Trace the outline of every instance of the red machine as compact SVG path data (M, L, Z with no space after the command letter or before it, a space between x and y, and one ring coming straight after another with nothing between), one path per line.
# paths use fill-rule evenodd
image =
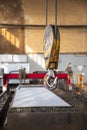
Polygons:
M64 85L68 85L69 86L70 85L70 81L68 77L68 74L64 72L57 72L58 83L60 86L61 81L63 84L62 79L64 82L63 86ZM2 86L8 87L9 81L11 79L15 79L13 80L18 79L19 79L19 73L11 73L7 74L4 74L3 80L3 84L5 84ZM40 73L36 72L34 73L30 73L26 74L26 79L44 79L44 75L45 77L46 73Z

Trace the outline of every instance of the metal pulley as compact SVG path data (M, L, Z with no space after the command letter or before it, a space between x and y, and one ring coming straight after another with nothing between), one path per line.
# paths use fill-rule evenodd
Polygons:
M49 72L45 75L44 79L44 83L45 87L46 87L51 90L55 88L57 84L57 77L55 73L55 69L57 69L58 65L59 54L60 44L60 38L59 31L57 25L57 0L55 0L55 25L47 25L48 19L48 0L46 0L46 27L44 37L44 49L43 47L44 54L45 66L48 71Z
M46 28L44 38L44 56L46 69L57 69L58 65L59 52L60 44L60 38L58 29L56 26L56 32L55 29L55 25L48 25Z
M48 72L45 76L44 79L44 84L48 89L52 90L56 88L57 82L57 77L55 73L55 69L57 69L58 65L59 52L60 46L60 39L59 32L57 27L54 26L56 25L48 25L46 28L44 38L44 57L46 69L48 70ZM56 28L56 32L55 30Z

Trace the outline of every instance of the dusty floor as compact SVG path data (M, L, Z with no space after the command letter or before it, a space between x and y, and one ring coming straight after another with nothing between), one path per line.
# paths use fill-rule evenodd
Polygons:
M87 85L84 85L84 87L82 90L81 87L76 88L78 87L74 85L72 91L68 91L61 89L56 88L53 92L62 98L70 104L71 104L72 108L72 110L76 111L77 112L87 112Z
M45 113L44 112L43 118L40 114L39 112L38 115L36 111L36 114L35 111L33 117L31 112L29 115L29 116L24 119L20 119L19 114L17 119L17 117L15 118L17 121L18 117L19 119L18 127L16 124L16 130L19 130L20 127L20 130L29 130L27 129L34 130L49 130L47 129L54 130L72 130L87 130L87 124L86 126L87 118L87 85L84 85L84 87L82 90L81 87L74 86L72 91L64 90L64 89L60 87L61 88L55 88L57 89L53 90L54 93L59 96L66 101L71 105L71 108L55 108L53 112L57 112L55 117L55 113L52 115L52 111L50 114L49 112ZM15 130L15 127L12 128L11 124L11 122L9 127L8 125L1 129L4 130ZM25 129L24 124L22 127L21 123L22 124L27 120L29 120L30 124L26 122L26 129ZM45 117L45 114L47 114L47 117ZM12 122L12 117L10 121ZM44 121L43 123L43 119L45 119ZM34 125L33 123L34 121ZM30 119L29 117L30 116ZM35 119L34 117L35 116ZM46 120L47 119L49 120Z

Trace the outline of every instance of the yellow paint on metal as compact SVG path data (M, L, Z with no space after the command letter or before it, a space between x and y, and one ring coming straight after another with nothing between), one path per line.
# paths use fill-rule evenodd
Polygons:
M57 39L54 39L54 43L53 43L53 46L51 47L46 51L46 53L45 53L45 57L49 56L49 58L47 60L45 60L46 68L48 69L48 68L54 68L57 69L58 66L58 56L59 56L59 41ZM53 63L56 63L53 65ZM52 64L52 65L51 65ZM53 65L53 66L52 65Z
M44 56L46 69L52 69L50 68L55 69L57 69L58 65L59 52L60 44L59 32L57 29L55 33L55 29L56 29L54 25L48 25L46 28L44 40L45 45L44 43Z

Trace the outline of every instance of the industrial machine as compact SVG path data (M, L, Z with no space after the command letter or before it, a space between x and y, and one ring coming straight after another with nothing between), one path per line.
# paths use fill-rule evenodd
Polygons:
M58 65L59 52L60 46L60 38L59 31L57 25L57 0L55 0L55 24L53 25L48 25L48 0L46 0L46 25L47 25L45 30L44 39L44 55L46 70L47 68L48 72L45 76L44 79L44 84L48 89L52 90L56 88L57 82L57 78L55 69L57 69Z
M87 127L84 122L87 120L86 118L87 114L82 113L78 114L75 108L74 102L70 103L66 101L59 96L49 90L51 90L55 89L60 80L62 79L64 80L66 84L70 85L70 81L67 73L63 72L57 72L56 70L58 66L58 62L60 45L60 37L58 29L57 24L54 25L47 25L46 28L44 38L44 56L46 68L48 72L38 73L38 72L26 74L24 79L32 79L30 78L37 79L44 79L44 85L33 85L29 84L27 85L21 84L15 89L15 93L14 98L11 103L10 106L7 116L7 123L6 130L19 130L17 129L24 130L49 130L59 130L57 129L66 130L64 129L69 130L69 129L74 130L82 130L82 128L86 130ZM17 79L19 78L19 74L15 73L13 74L5 74L4 77L4 85L8 86L8 83L10 79ZM70 93L70 94L76 101L76 98ZM55 0L55 5L57 5L57 0ZM64 97L67 97L67 93L66 96Z
M47 88L51 89L51 90L55 88L57 84L57 78L55 69L59 68L58 67L59 50L60 48L60 37L59 32L57 26L53 25L48 25L46 28L44 38L44 56L46 68L48 71L49 72L45 75L44 80L44 84Z
M46 28L44 36L44 57L45 61L46 69L57 69L58 67L58 58L59 54L60 42L60 37L58 29L58 27L54 25L48 25Z

